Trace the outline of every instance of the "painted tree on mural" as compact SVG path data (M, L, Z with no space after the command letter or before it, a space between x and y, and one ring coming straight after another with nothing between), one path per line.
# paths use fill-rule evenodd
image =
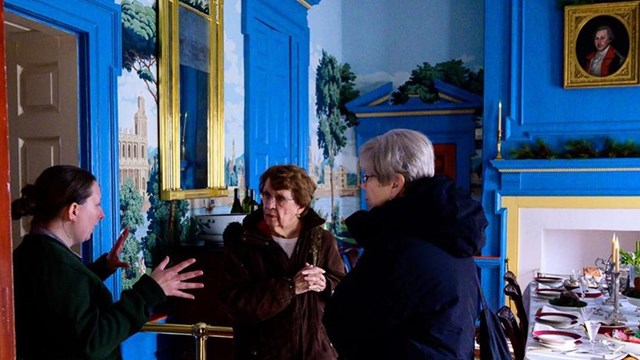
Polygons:
M156 264L167 255L168 247L171 243L185 240L186 236L192 235L184 228L191 229L192 224L188 216L186 216L189 209L189 202L185 200L167 201L161 201L159 187L159 177L158 160L157 153L152 161L153 165L150 170L149 177L147 184L147 192L149 196L150 209L146 212L149 223L146 236L142 240L149 252L144 255L152 258L146 259L147 263Z
M467 68L461 60L454 59L447 61L438 63L434 66L427 62L425 62L412 71L410 78L393 93L391 97L391 102L396 105L406 103L412 96L417 95L424 103L434 103L440 100L439 92L435 85L435 80L437 79L479 95L482 95L484 86L484 74L482 68L475 72Z
M122 183L120 189L120 224L121 228L129 227L130 231L129 237L126 241L122 254L122 260L130 264L129 268L123 270L123 288L130 288L144 270L143 266L139 262L139 256L142 249L140 241L134 235L137 229L144 224L144 219L142 213L142 208L144 200L142 196L136 188L132 180L127 178Z
M323 150L323 156L329 166L329 180L331 195L331 221L335 227L337 221L336 210L334 204L334 183L333 170L336 157L347 142L345 134L346 129L357 124L356 116L349 112L344 105L349 101L360 95L355 89L354 81L355 77L348 64L340 65L336 59L323 50L321 59L316 71L316 114L319 120L317 132L319 148Z
M209 1L207 0L180 0L180 2L187 4L196 9L204 13L209 14Z
M154 8L145 5L135 0L123 0L121 4L122 28L122 44L123 68L129 72L134 71L144 82L148 91L152 96L155 102L158 103L157 92L157 79L153 71L156 67L157 59L156 45L157 41L156 12Z

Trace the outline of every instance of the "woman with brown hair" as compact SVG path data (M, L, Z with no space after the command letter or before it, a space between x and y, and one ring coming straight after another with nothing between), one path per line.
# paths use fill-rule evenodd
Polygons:
M224 233L225 251L224 272L225 282L221 299L234 322L234 352L237 359L336 359L337 355L329 341L322 323L325 302L344 275L344 267L333 235L321 227L324 222L310 206L316 186L303 169L292 165L280 165L269 168L261 175L259 189L262 201L262 208L247 216L241 226L238 222L228 226Z
M202 275L202 271L181 272L196 260L190 259L168 268L169 258L165 258L149 275L144 275L128 290L123 291L118 301L114 302L112 294L102 282L120 267L129 266L118 259L129 231L124 231L109 254L105 254L95 262L86 266L71 248L90 239L95 227L105 216L101 206L101 193L95 178L89 171L73 166L58 165L45 169L33 185L29 184L22 189L22 197L12 202L12 217L16 219L33 214L30 231L13 253L17 352L18 359L121 359L120 344L139 330L149 318L151 308L171 296L193 299L193 295L182 290L202 288L204 284L185 281Z

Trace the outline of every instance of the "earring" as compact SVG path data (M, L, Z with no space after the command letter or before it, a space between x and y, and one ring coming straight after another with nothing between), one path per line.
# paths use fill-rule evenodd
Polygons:
M299 213L297 213L295 214L296 218L300 219L301 218L301 214Z

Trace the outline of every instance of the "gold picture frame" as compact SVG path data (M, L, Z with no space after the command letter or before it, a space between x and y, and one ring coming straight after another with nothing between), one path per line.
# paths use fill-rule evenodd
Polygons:
M564 29L564 88L586 88L601 87L630 86L639 84L638 63L638 32L640 1L605 3L589 5L565 6Z
M158 0L159 10L158 20L159 24L159 142L160 196L162 200L176 200L222 196L228 195L224 180L223 47L223 0Z

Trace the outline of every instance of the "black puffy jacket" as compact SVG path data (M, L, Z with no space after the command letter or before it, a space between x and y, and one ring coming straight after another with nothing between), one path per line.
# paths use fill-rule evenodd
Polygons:
M331 340L338 351L341 359L473 359L475 321L478 313L478 287L475 262L472 256L478 253L485 243L484 232L487 221L481 206L446 177L423 178L410 184L403 195L369 211L358 211L347 219L348 228L365 250L355 268L347 275L336 289L325 310L324 323Z

